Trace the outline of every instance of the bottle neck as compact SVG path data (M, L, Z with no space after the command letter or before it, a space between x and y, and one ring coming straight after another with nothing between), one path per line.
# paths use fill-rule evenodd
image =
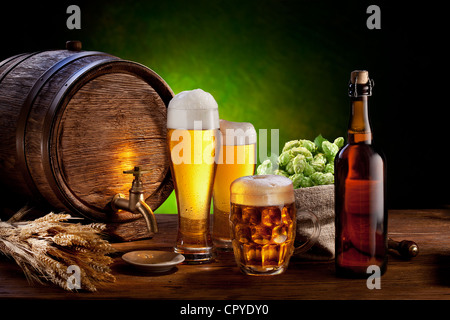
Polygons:
M370 125L369 121L368 110L368 95L362 95L360 96L351 98L351 115L349 124L348 129L348 144L372 144L372 134Z

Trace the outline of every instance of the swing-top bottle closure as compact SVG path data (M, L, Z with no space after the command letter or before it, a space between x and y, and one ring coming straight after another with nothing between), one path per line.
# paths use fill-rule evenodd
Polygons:
M372 94L372 87L374 86L374 82L371 78L370 80L368 71L364 70L356 70L352 72L351 71L351 75L349 83L349 89L348 93L350 97L371 96Z

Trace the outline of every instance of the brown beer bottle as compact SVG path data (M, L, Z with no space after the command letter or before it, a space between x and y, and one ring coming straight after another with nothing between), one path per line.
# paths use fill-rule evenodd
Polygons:
M386 170L385 159L381 152L376 150L372 143L372 135L368 112L368 100L372 93L373 82L365 70L352 71L349 86L349 94L351 101L351 114L348 129L348 143L340 151L335 159L335 244L336 254L335 263L337 276L367 277L374 273L367 270L369 266L378 266L381 275L386 271L387 263L387 219L386 196Z

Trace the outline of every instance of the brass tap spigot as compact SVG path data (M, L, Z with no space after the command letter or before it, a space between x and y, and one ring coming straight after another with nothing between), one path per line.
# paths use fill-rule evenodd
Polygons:
M141 176L145 173L147 173L151 171L142 170L137 166L132 170L123 171L124 174L133 174L134 178L131 188L129 191L129 199L126 199L123 194L116 194L113 198L111 202L112 209L116 212L120 210L124 210L135 214L139 213L143 216L150 234L157 233L158 229L155 215L149 205L145 202L144 195L144 190L142 181Z

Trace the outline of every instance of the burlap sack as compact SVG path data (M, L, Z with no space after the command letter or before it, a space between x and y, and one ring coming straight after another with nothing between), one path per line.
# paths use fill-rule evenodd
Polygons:
M335 255L335 224L334 201L334 185L325 185L306 188L295 189L295 202L297 210L297 229L296 242L301 243L305 242L310 236L313 230L313 225L309 216L301 213L303 211L310 211L316 215L321 226L321 230L318 241L312 246L314 247L303 253L293 255L299 258L313 260L327 260L334 259Z

